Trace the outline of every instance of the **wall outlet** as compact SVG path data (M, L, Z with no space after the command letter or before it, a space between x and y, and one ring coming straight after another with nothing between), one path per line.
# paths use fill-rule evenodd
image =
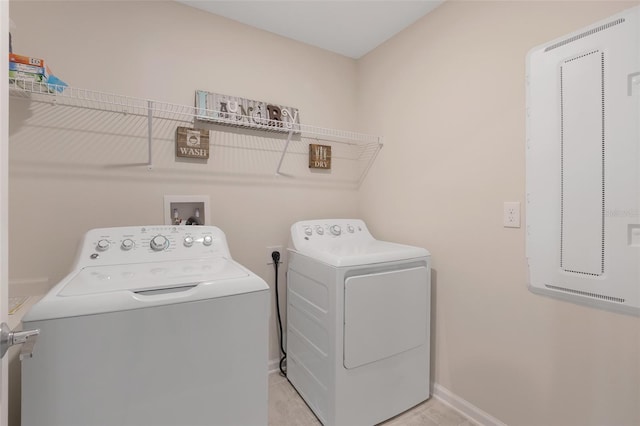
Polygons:
M285 253L282 246L270 246L266 248L267 253L266 254L267 265L271 265L274 263L273 260L272 255L273 251L278 251L280 254L280 259L279 264L283 264L284 260Z
M504 202L503 215L503 226L511 228L520 228L520 202Z

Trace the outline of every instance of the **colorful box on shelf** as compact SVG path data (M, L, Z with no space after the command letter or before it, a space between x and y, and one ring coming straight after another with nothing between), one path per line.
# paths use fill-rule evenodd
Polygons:
M28 56L20 55L13 53L9 53L9 61L12 62L29 65L40 67L45 67L44 59L30 57Z
M56 77L45 63L43 59L10 53L9 56L9 77L10 81L25 82L21 84L26 89L30 89L47 93L62 92L67 85L65 82ZM36 87L32 85L33 83L42 84ZM30 83L32 86L28 87Z
M68 86L65 82L61 80L51 73L47 78L46 83L49 88L54 90L60 93Z
M26 72L10 70L9 73L9 79L16 79L28 81L33 81L38 83L42 83L46 82L45 76L41 74L37 74Z
M10 85L13 85L28 92L39 93L53 93L57 92L61 94L68 85L63 81L51 74L45 81L44 76L36 74L22 73L18 71L9 71L9 81Z
M41 67L19 63L13 62L9 62L9 71L16 71L24 73L28 73L32 74L41 75L46 79L49 75L48 67Z

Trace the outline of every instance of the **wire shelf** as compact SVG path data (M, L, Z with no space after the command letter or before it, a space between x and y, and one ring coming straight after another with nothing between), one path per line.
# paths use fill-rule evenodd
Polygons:
M207 110L197 107L131 97L72 87L54 85L19 79L9 79L9 95L14 98L26 98L31 101L84 109L109 112L132 116L146 117L148 128L148 165L151 170L153 165L152 144L153 124L154 120L165 120L179 123L183 125L219 125L242 129L255 133L286 135L286 142L282 148L275 174L280 174L284 158L292 145L290 155L294 156L299 163L296 168L302 163L306 164L305 150L308 143L319 143L331 145L349 161L355 163L350 166L356 171L353 180L357 185L361 183L383 145L381 137L349 131L338 130L296 123L287 128L281 123L268 120L256 123L254 118L226 112ZM215 129L222 131L222 126Z

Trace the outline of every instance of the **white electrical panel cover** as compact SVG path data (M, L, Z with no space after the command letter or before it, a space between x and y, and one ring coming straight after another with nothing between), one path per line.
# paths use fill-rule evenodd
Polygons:
M527 134L526 138L527 234L527 254L529 270L529 288L534 292L633 314L640 315L640 114L640 8L636 7L584 29L532 49L527 56Z

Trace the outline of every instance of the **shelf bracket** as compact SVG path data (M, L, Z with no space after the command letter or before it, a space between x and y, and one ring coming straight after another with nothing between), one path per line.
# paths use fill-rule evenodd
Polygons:
M281 176L280 171L284 158L285 155L287 151L293 134L293 129L288 132L287 140L284 148L279 161L276 172L276 176Z
M149 100L147 103L148 110L147 114L148 122L148 161L147 166L150 171L153 167L152 154L152 145L153 123L153 102Z

